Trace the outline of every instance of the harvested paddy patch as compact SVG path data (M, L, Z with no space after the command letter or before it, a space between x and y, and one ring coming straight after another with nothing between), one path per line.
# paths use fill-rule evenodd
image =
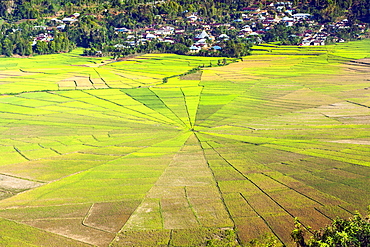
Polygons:
M104 246L108 246L113 239L115 235L114 234L98 230L88 227L81 225L82 219L54 219L50 220L43 220L25 221L22 222L27 224L47 231L56 234L63 236L83 242L91 245Z
M196 80L200 81L202 77L202 71L196 71L198 72L188 74L186 75L181 76L180 79L183 80Z
M370 145L370 141L364 140L335 140L330 142L343 143L353 144L364 145Z
M112 246L116 247L131 246L137 245L138 246L168 246L171 236L171 231L169 230L142 230L138 231L121 231L117 236L113 242L112 240Z
M110 202L96 203L92 205L90 209L83 222L86 226L90 226L94 228L114 233L119 231L126 222L138 205L139 205L140 201L124 201L122 202Z
M4 190L18 192L34 188L39 186L43 184L42 183L18 178L0 174L0 188Z

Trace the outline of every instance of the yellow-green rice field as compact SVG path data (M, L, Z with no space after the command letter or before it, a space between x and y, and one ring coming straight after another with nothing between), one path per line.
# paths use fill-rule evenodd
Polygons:
M275 242L277 246L294 246L290 236L295 216L306 226L318 230L337 216L348 217L357 210L364 214L369 203L370 150L370 39L322 47L281 47L273 45L253 46L253 54L236 61L229 58L227 66L215 66L221 58L215 58L161 54L149 54L121 61L80 56L80 48L70 53L38 56L26 58L0 58L0 227L0 246L247 246L254 242L264 245L267 240Z

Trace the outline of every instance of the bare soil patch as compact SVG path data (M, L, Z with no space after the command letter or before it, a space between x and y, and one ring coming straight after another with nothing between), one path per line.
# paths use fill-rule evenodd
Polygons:
M128 201L126 202L117 202L97 203L93 205L91 209L87 218L85 219L84 224L90 226L101 229L107 231L114 232L118 232L123 226L134 211L140 203L140 201Z
M0 188L11 191L21 191L37 187L41 185L42 183L21 179L5 175L0 174Z
M342 143L354 144L361 145L370 145L370 141L366 140L333 140L335 141L331 141L329 142Z
M234 219L238 234L242 243L242 244L246 244L250 242L251 240L255 239L264 238L264 237L267 233L271 233L270 229L269 228L260 216L255 216L253 217L238 217L234 218Z
M102 247L104 246L108 246L115 236L115 234L110 233L102 231L82 225L83 218L78 219L64 219L46 220L42 220L24 221L23 223L58 234L67 237L87 243L98 246Z
M170 240L170 230L147 230L145 231L124 231L119 234L116 238L114 242L113 240L112 246L116 247L121 246L159 246L163 247L168 246L168 244Z
M180 77L181 80L199 80L199 81L201 80L202 72L203 71L198 71L195 73L193 73L185 75Z

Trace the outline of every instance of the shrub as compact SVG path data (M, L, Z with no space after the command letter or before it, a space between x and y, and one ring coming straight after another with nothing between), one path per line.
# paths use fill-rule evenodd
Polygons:
M295 221L295 228L292 232L291 235L293 239L297 246L306 247L353 247L366 247L370 246L370 220L369 216L365 217L361 216L361 214L357 213L352 218L348 219L342 219L338 217L328 226L317 231L314 231L312 237L306 241L305 238L305 234L307 230L303 228L297 218Z

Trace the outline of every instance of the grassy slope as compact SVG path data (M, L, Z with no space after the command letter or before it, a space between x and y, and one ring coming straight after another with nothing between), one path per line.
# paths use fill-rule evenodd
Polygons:
M346 216L355 209L364 210L369 203L364 195L368 193L369 169L368 133L369 125L368 65L350 61L369 56L369 40L326 47L305 48L264 46L256 47L255 56L245 57L243 61L223 67L204 69L200 81L199 76L169 79L166 84L162 84L162 78L184 73L195 66L217 62L217 58L208 58L150 54L123 62L107 63L107 59L79 57L79 49L70 54L49 55L25 59L5 58L0 61L0 147L0 172L8 182L0 182L1 190L0 214L7 229L4 240L16 246L28 241L26 235L41 238L41 234L56 234L66 236L74 240L62 238L58 241L79 241L103 247L112 242L114 246L140 245L202 245L210 238L222 245L237 240L243 243L268 233L273 234L278 242L290 243L289 233L295 216L300 217L303 223L318 228L337 215ZM27 234L20 236L11 231L13 224ZM228 229L235 229L238 235L233 235Z

